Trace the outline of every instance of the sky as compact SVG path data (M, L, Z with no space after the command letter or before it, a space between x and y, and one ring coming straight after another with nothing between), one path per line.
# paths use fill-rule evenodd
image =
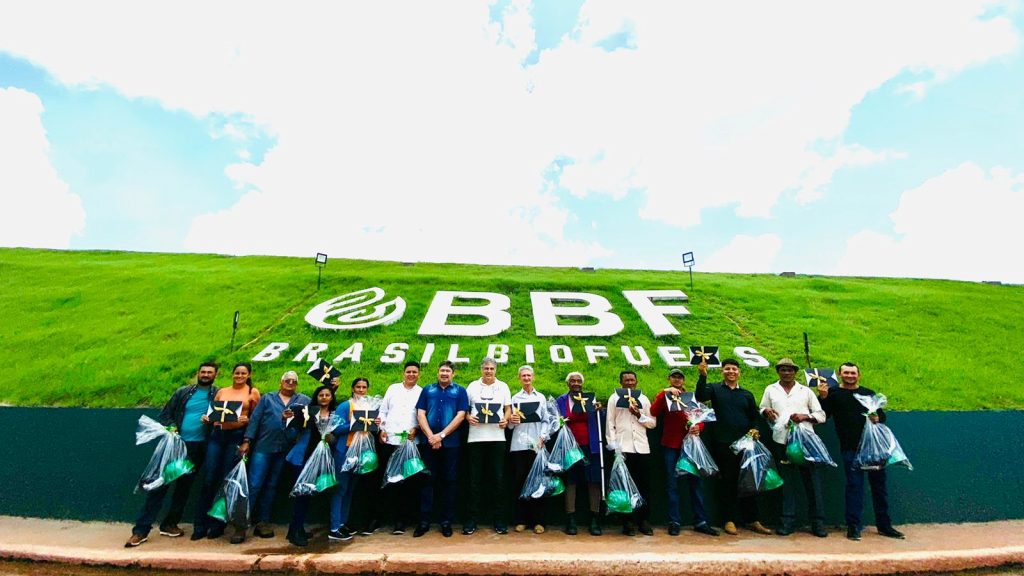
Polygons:
M306 256L442 262L683 270L681 253L694 252L696 271L933 278L1024 283L1024 225L1024 6L1020 1L792 2L610 2L602 0L497 0L493 2L31 2L0 5L0 246Z

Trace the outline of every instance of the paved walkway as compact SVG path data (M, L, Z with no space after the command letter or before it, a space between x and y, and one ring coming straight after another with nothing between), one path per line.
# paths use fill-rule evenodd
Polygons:
M954 571L1024 562L1024 521L1007 521L978 524L937 524L901 526L908 539L901 541L884 538L868 528L861 542L847 541L844 532L835 531L825 540L801 533L784 538L743 532L738 536L707 537L688 530L673 538L660 528L653 537L625 537L609 529L602 538L584 534L571 538L554 529L542 535L527 533L498 536L485 527L474 535L443 538L436 529L420 539L383 533L358 538L346 543L328 543L320 530L304 550L287 544L281 528L274 539L251 538L242 545L230 545L225 538L192 542L186 537L172 539L152 533L149 541L136 549L122 548L131 531L127 524L30 519L0 516L0 558L177 570L201 569L233 572L290 570L326 573L429 574L532 574L632 576L665 573L718 574L881 574L903 572Z

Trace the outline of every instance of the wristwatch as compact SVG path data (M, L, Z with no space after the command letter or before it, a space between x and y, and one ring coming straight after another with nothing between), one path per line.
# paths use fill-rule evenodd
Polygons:
M446 436L445 432L442 431L439 435L439 436L442 440L446 438Z

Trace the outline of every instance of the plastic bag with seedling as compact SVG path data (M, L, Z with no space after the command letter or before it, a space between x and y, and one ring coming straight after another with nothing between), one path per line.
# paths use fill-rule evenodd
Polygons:
M187 456L187 448L184 441L177 432L176 427L166 427L148 416L140 416L136 433L136 445L140 445L155 439L159 439L153 454L135 488L135 492L146 491L151 491L171 483L182 476L194 472L194 466Z

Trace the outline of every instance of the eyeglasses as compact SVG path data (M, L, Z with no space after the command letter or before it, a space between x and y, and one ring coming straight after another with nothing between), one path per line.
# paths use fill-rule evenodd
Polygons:
M282 381L285 383L289 383L296 384L298 380L294 379L286 379Z

